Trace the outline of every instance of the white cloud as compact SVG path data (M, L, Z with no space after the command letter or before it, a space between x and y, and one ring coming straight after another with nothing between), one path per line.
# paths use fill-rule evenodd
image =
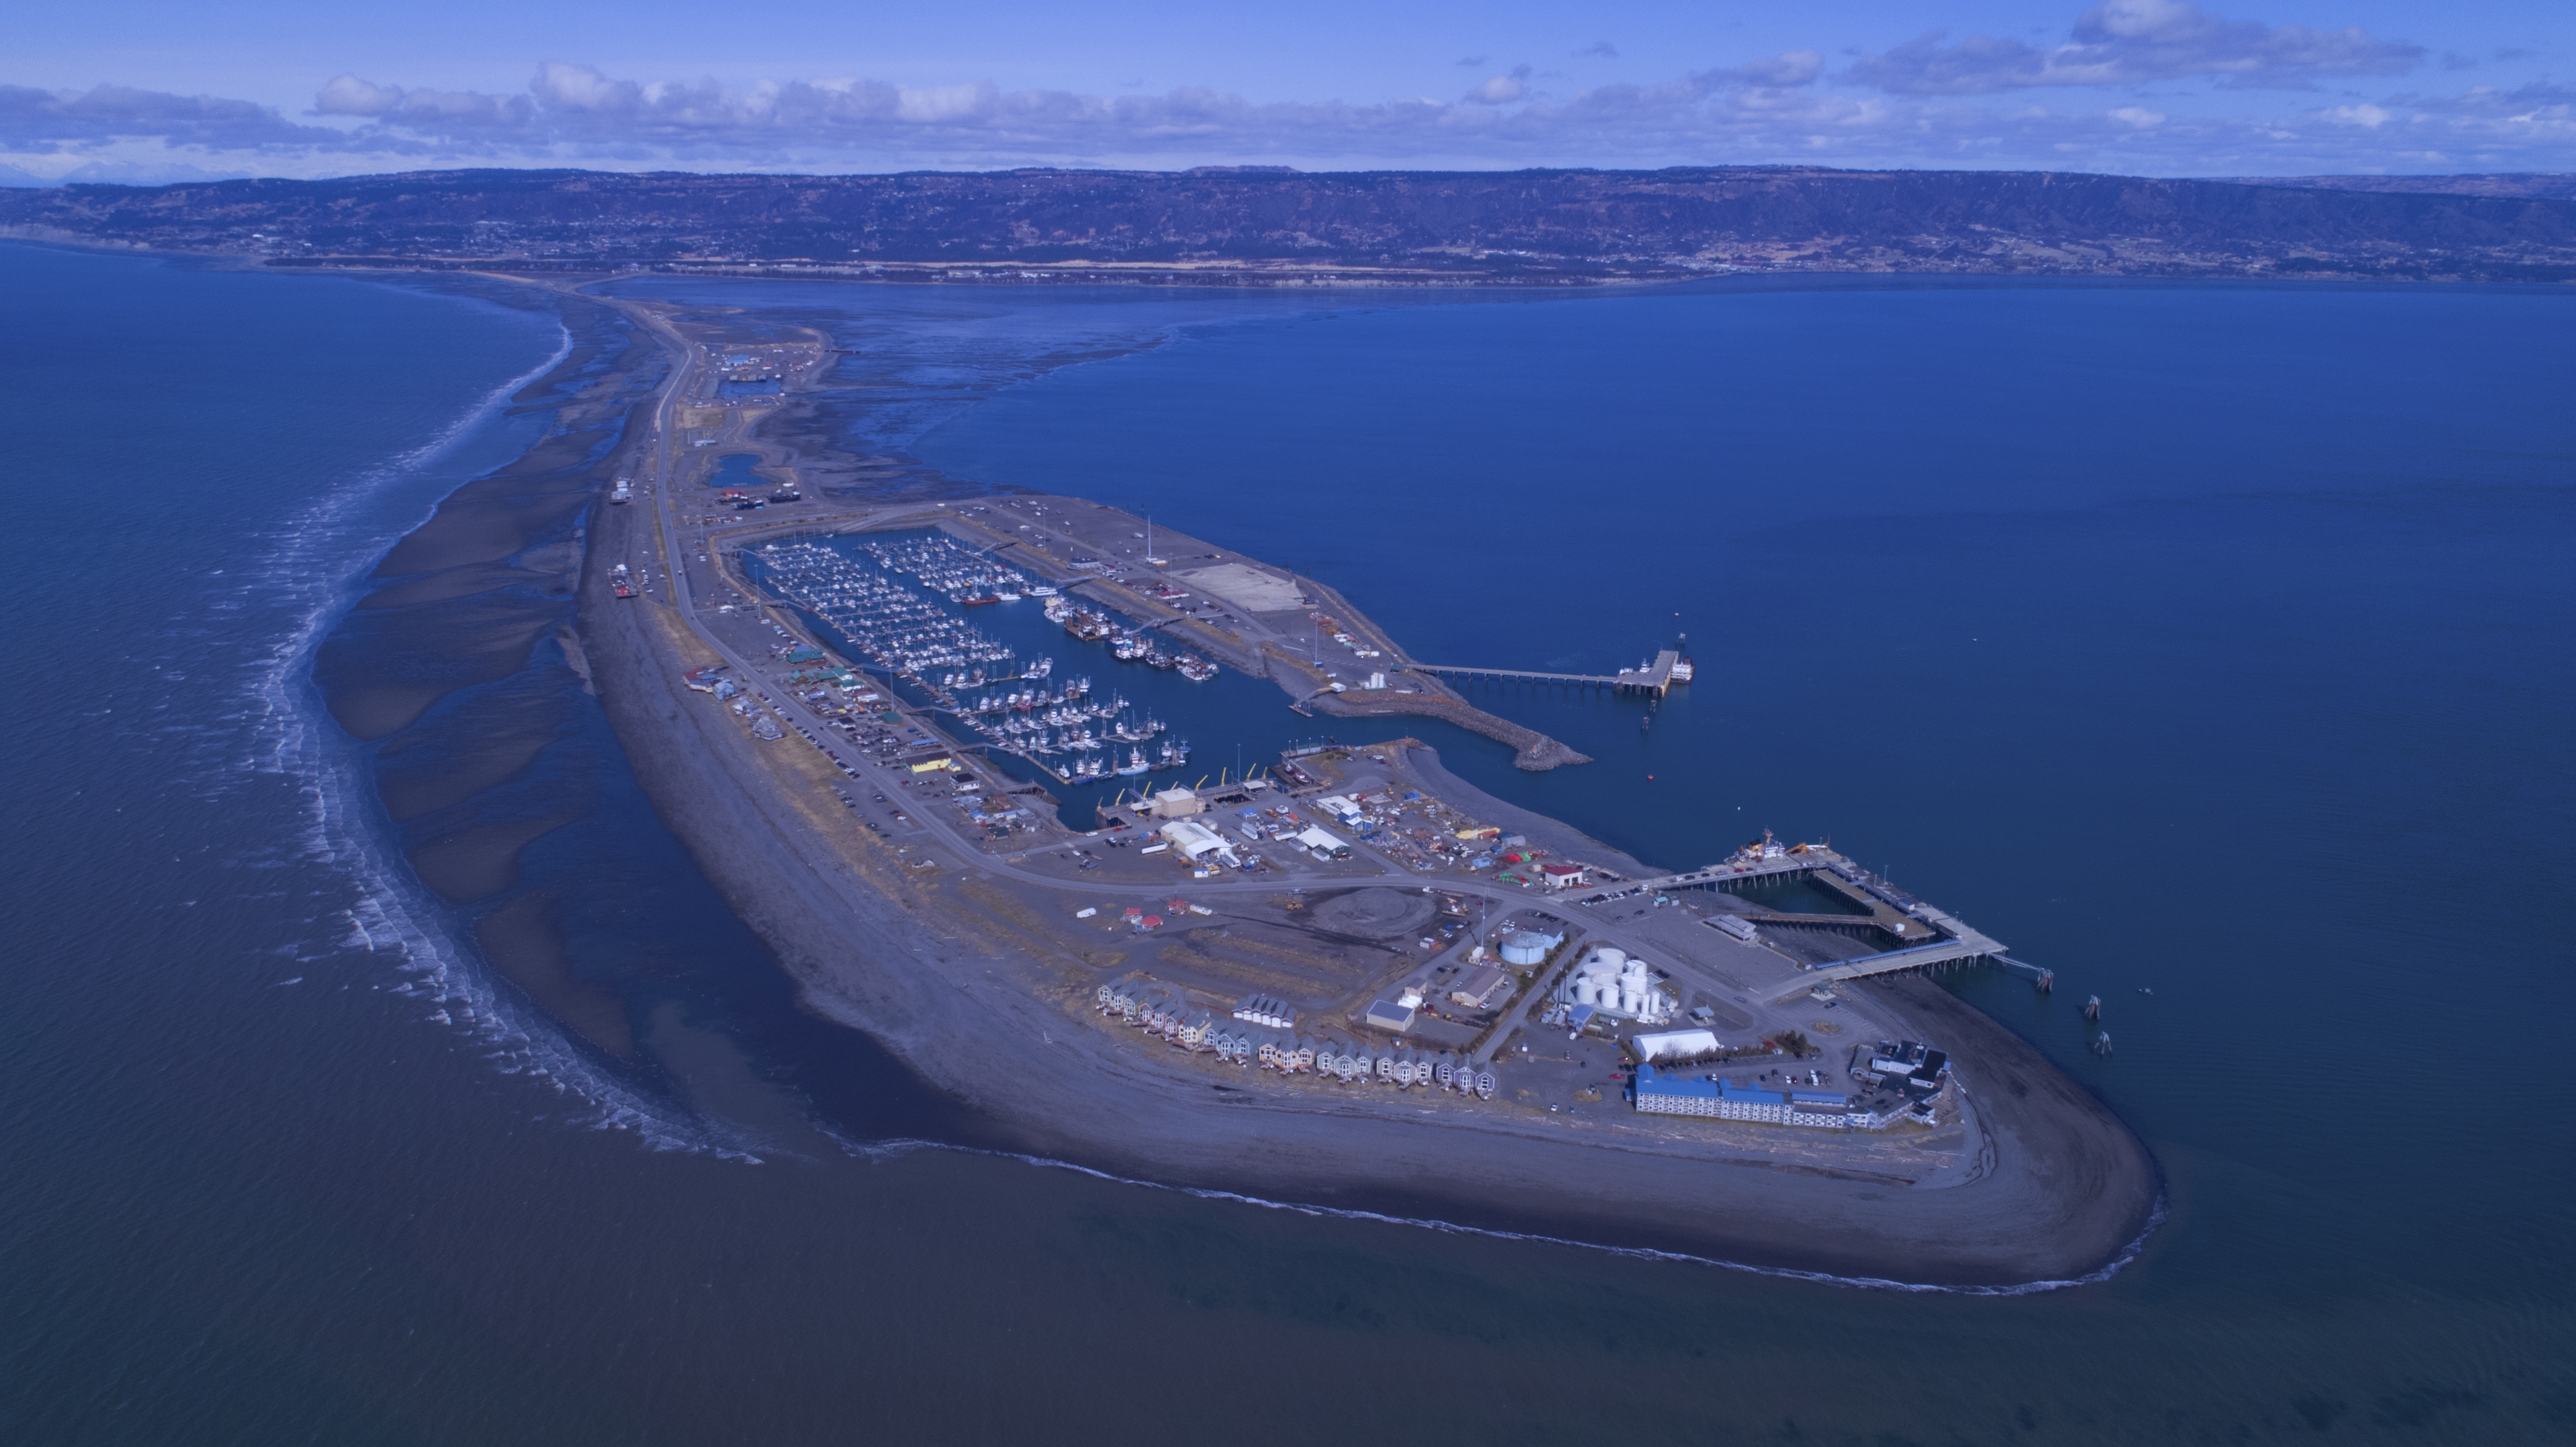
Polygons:
M318 114L369 117L385 116L400 107L404 92L398 87L377 85L352 74L343 74L326 83L317 96L315 110Z
M1483 106L1500 106L1515 103L1528 98L1530 91L1527 83L1532 67L1521 65L1508 74L1495 76L1468 91L1463 99L1466 103Z
M104 84L85 91L54 91L0 84L0 148L20 154L43 155L139 137L226 152L334 144L337 131L292 123L270 108L250 102L201 95L189 96Z
M247 102L102 87L87 93L0 87L0 161L50 176L83 159L309 175L461 163L760 170L986 169L1019 165L1166 167L1270 161L1313 168L1693 165L1794 162L1860 167L2006 166L2203 175L2423 169L2576 170L2576 91L2547 84L2299 105L2239 98L2234 115L2197 114L2173 105L2060 106L1836 86L1819 51L1798 50L1647 84L1617 83L1560 95L1541 92L1527 66L1494 76L1461 98L1259 103L1204 87L1114 95L1004 89L984 81L913 87L864 78L772 79L745 85L623 78L580 63L546 62L518 93L449 91L345 74L320 87L308 125ZM2157 43L2236 25L2172 0L2130 0L2089 11L2084 32Z
M2014 39L1975 35L1945 47L1946 31L1932 31L1882 54L1864 56L1847 72L1851 81L1892 93L1910 95L1972 95L2053 86L2109 86L2212 77L2233 88L2306 89L2321 77L2387 76L2410 72L2424 59L2424 47L2381 40L2359 27L2331 30L2226 20L2187 0L2103 0L2077 17L2067 42L2044 51Z
M645 98L644 90L630 82L611 81L595 68L549 61L542 64L531 89L552 104L574 110L604 111L630 109Z
M1648 85L1616 83L1553 99L1537 92L1528 66L1489 79L1458 101L1263 103L1200 87L1126 97L1000 88L984 82L915 89L866 79L764 81L752 86L621 80L586 66L549 62L517 97L435 92L335 80L342 105L393 103L345 142L394 151L433 148L455 157L762 169L985 167L1031 164L1186 165L1278 160L1312 167L1710 164L1798 161L1854 166L2033 165L2173 174L2305 173L2398 166L2397 151L2440 152L2495 169L2567 169L2576 158L2575 96L2548 85L2245 117L2181 117L2134 103L2091 113L2028 103L2000 110L1965 99L1857 94L1826 87L1822 54L1806 49ZM2163 0L2140 0L2163 8L2116 21L2136 32L2168 35L2198 11Z

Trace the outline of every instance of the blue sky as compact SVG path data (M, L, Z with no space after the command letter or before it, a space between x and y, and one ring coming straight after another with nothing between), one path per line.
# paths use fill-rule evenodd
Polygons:
M1086 6L1023 3L515 4L456 0L421 11L287 0L247 9L158 0L100 0L21 13L0 63L0 163L17 179L334 174L465 165L844 171L1044 165L1144 168L1250 163L1322 169L1775 163L2085 170L2177 175L2576 170L2576 4L2394 4L2386 0L2034 0L1815 4L1390 4L1337 0L1233 10L1161 0Z

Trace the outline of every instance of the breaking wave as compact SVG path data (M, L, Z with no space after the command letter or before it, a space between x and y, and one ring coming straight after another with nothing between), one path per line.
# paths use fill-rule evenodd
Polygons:
M385 461L270 529L264 554L244 572L235 594L284 606L291 617L252 669L239 717L246 749L230 779L269 778L292 788L303 825L292 852L344 882L349 892L338 908L315 915L306 960L351 953L388 975L386 993L423 1002L422 1019L477 1041L494 1070L543 1082L564 1098L574 1120L597 1128L633 1131L650 1149L710 1152L756 1160L681 1111L627 1087L569 1043L555 1026L497 987L472 946L449 928L447 910L423 889L383 832L360 748L327 717L311 673L319 646L360 595L369 565L428 518L461 478L436 478L435 465L498 420L510 399L568 358L574 339L558 322L558 344L544 362L496 387L428 442Z

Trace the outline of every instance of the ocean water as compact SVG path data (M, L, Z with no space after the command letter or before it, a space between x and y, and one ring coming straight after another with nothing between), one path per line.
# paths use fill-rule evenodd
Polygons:
M930 487L1021 486L1099 495L1319 574L1433 662L1612 667L1687 630L1700 679L1663 707L1497 690L1491 706L1600 760L1536 778L1464 735L1440 740L1453 768L1657 861L1694 865L1760 829L1821 834L2060 971L2053 999L1992 976L1951 980L2109 1099L2167 1169L2172 1217L2107 1283L2011 1297L1874 1290L1205 1198L999 1156L856 1036L811 1022L658 820L554 644L424 716L422 742L506 715L549 742L482 807L556 819L500 893L458 905L422 888L372 781L378 751L330 725L311 668L387 547L454 485L505 463L548 425L510 406L567 346L554 317L488 295L0 247L10 430L29 461L9 738L4 1249L7 1435L40 1442L1106 1440L1213 1431L1256 1443L1338 1432L1547 1443L1630 1435L1730 1442L2550 1441L2576 1432L2566 1142L2547 1067L2567 1006L2574 415L2568 297L2502 290L1844 286L1538 302L707 286L684 297L820 317L860 352L820 421ZM626 1028L622 1053L551 1015L479 956L478 921L548 891L573 980ZM2092 1056L2075 1006L2099 992L2118 1053Z

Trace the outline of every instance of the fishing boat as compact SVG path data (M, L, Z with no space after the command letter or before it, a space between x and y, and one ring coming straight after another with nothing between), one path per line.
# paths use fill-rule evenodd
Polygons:
M1179 662L1178 670L1185 677L1193 681L1207 681L1217 676L1219 669L1216 664L1195 655L1184 655Z
M1130 748L1127 763L1117 768L1115 772L1120 776L1130 776L1141 775L1149 772L1150 768L1141 751Z

